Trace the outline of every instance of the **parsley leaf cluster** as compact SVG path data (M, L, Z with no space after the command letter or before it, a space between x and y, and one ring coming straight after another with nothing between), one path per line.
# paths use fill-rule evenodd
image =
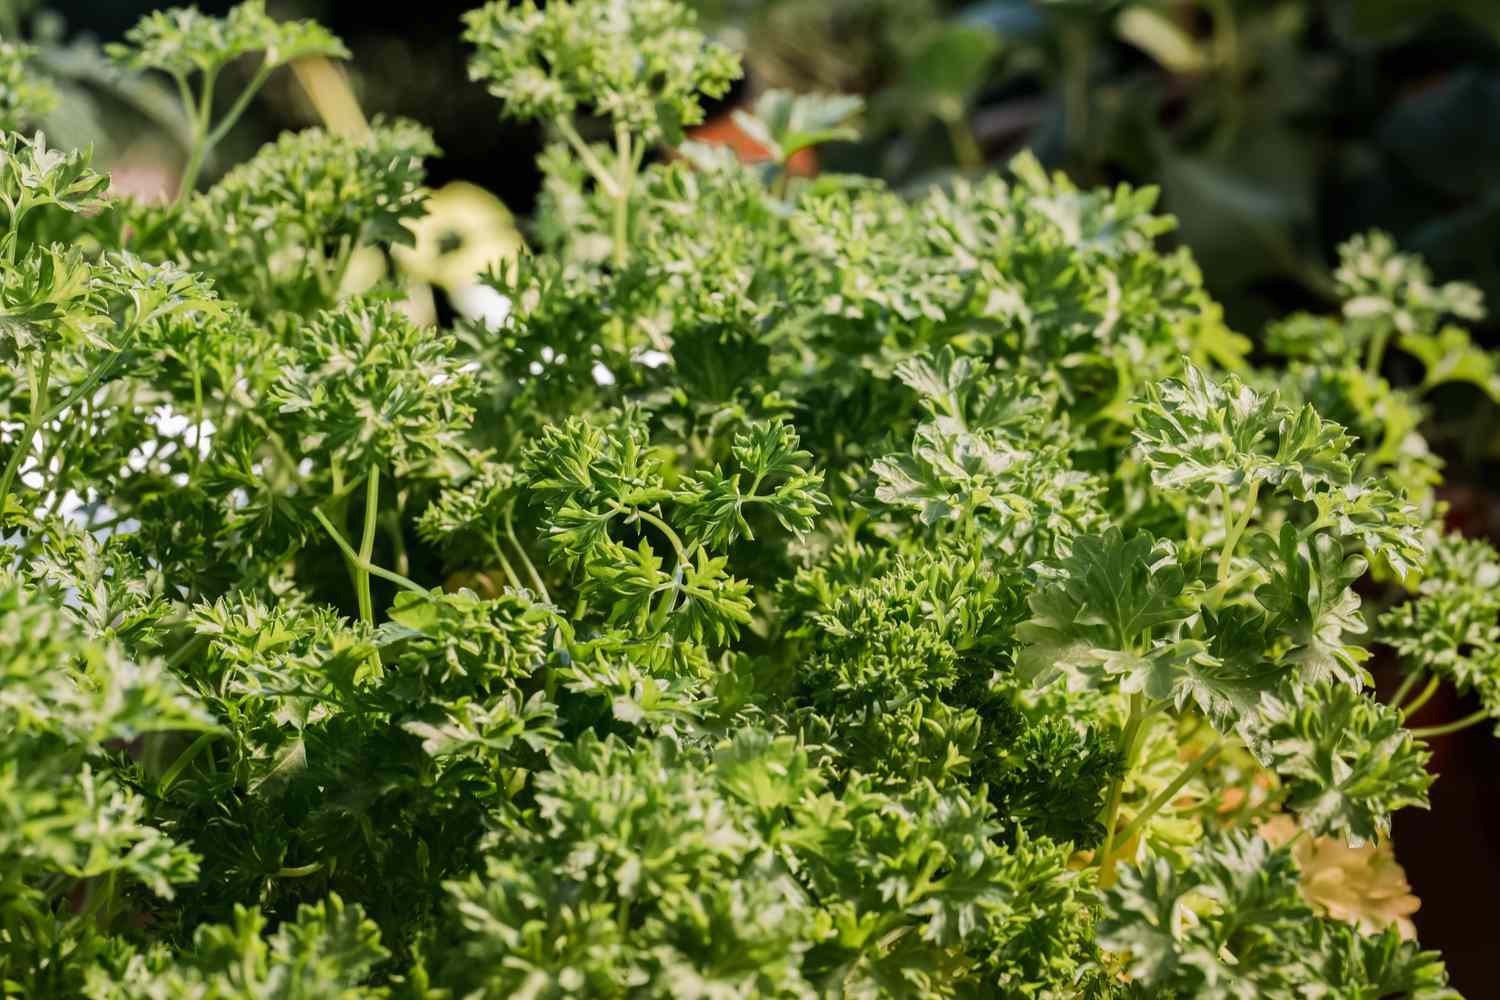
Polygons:
M528 248L481 278L500 314L430 328L410 315L399 282L360 280L353 265L412 245L434 143L414 122L284 135L200 191L201 167L270 74L296 58L344 58L344 45L312 22L277 23L253 0L220 19L182 8L150 14L113 53L123 67L175 80L195 131L178 198L166 205L115 197L91 157L9 129L47 97L19 49L0 48L0 519L0 984L26 996L173 997L1453 997L1440 959L1389 927L1347 924L1300 891L1297 855L1260 829L1273 818L1313 837L1382 842L1394 810L1427 805L1429 739L1500 715L1500 556L1444 532L1424 394L1454 380L1496 392L1496 363L1457 325L1483 306L1375 233L1345 247L1339 315L1286 317L1265 333L1275 364L1254 365L1185 251L1165 252L1153 190L1082 190L1023 154L1001 175L901 194L863 176L793 176L793 154L853 135L856 100L773 91L740 115L772 159L751 165L683 137L739 70L676 0L495 2L467 16L473 67L510 117L541 120L554 134ZM1413 730L1405 721L1443 683L1480 697L1477 716ZM1366 666L1377 645L1399 657L1406 681L1391 704L1376 700ZM242 57L259 65L219 118L213 89ZM1386 380L1389 349L1421 362L1417 385Z

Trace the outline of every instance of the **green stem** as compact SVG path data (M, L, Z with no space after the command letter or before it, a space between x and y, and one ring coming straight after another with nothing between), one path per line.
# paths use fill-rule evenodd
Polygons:
M984 156L966 116L961 112L956 115L944 115L943 120L948 132L957 164L963 169L971 171L983 168Z
M113 868L102 877L102 892L99 879L91 881L86 894L83 916L84 922L94 922L100 930L107 931L112 920L117 874Z
M424 595L428 593L428 589L401 575L372 564L366 564L360 567L358 555L321 509L314 508L312 513L352 565L363 569L372 575L389 581L410 591Z
M168 670L174 670L208 642L207 637L200 635L196 635L173 652L166 662Z
M550 604L551 600L550 595L536 567L517 537L513 524L511 507L507 505L504 515L504 526L506 535L512 546L520 557L528 576L536 591L543 601Z
M193 129L192 146L187 163L179 180L178 191L174 206L179 206L195 190L198 177L209 148L210 119L212 111L212 103L217 71L211 71L204 74L203 89L196 104Z
M779 164L776 178L773 184L773 194L780 201L785 202L789 196L792 176L790 170L789 163L784 162Z
M222 735L215 731L208 731L200 734L177 758L162 775L158 783L157 796L165 796L171 785L192 760L210 744Z
M1221 737L1186 766L1181 773L1144 807L1116 837L1116 845L1124 845L1143 828L1149 820L1176 797L1187 783L1220 753L1224 746L1224 741Z
M1437 690L1441 679L1434 676L1419 695L1408 705L1401 708L1401 718L1403 722L1414 714L1427 703Z
M198 113L197 102L193 96L186 74L179 72L173 72L172 76L176 84L184 116L194 122L196 134L196 124Z
M653 629L660 630L664 628L670 616L675 610L683 591L680 579L682 568L680 563L675 570L670 583L658 588L661 595L655 609L650 618L650 622Z
M1410 733L1415 737L1427 738L1451 734L1473 726L1486 720L1489 716L1488 710L1481 709L1468 716L1442 725L1410 729Z
M659 517L643 509L637 508L628 508L611 500L611 506L618 511L627 511L635 517L653 525L662 531L674 550L679 564L685 566L689 565L690 561L685 548L680 538L668 523Z
M1387 323L1381 323L1376 330L1371 339L1365 365L1366 374L1378 375L1383 361L1383 356L1391 334L1391 326Z
M510 562L494 537L486 535L486 539L490 544L491 549L507 579L511 587L517 590L524 589Z
M280 878L298 878L313 875L322 868L322 862L316 862L305 865L292 867L284 867L275 872L273 877Z
M414 593L425 595L429 593L429 589L400 574L374 564L369 564L364 568L373 576L378 577L410 591Z
M1131 694L1129 712L1121 738L1121 749L1124 760L1121 773L1112 784L1103 821L1105 832L1105 839L1099 855L1101 869L1100 884L1107 887L1113 880L1113 848L1116 843L1115 826L1122 801L1124 785L1134 767L1143 729L1154 710L1147 707L1141 693Z
M51 407L43 416L43 422L53 420L85 397L97 387L114 367L117 361L124 355L125 350L115 352L93 369L81 384L60 402Z
M19 233L22 220L29 210L23 197L20 202L13 202L7 197L3 199L9 213L8 226L8 237L5 243L5 253L7 261L13 265L18 251Z
M1399 708L1405 699L1425 675L1425 668L1419 668L1407 674L1390 699L1388 704L1394 708Z
M346 235L340 240L329 278L328 287L325 291L325 297L331 302L336 300L339 292L343 285L358 242Z
M685 546L673 528L660 517L640 508L628 508L611 500L611 507L617 511L629 513L633 517L653 525L662 532L673 549L676 557L672 585L662 588L662 597L651 619L654 624L659 627L665 623L667 617L675 608L682 589L679 580L679 574L684 573L691 562Z
M200 461L201 441L203 435L204 413L203 393L201 371L201 366L198 359L198 350L194 349L193 380L194 410L193 446L190 458L190 468L196 472Z
M51 355L44 353L39 371L31 357L27 359L27 371L30 400L28 419L0 478L0 520L4 517L12 485L24 458L29 454L34 437L46 419L45 412L47 383L50 375Z
M368 624L374 625L374 615L369 566L371 562L378 519L380 470L378 465L372 465L366 481L366 499L362 537L355 570L357 595L361 618Z
M1237 545L1255 512L1260 482L1257 480L1251 484L1242 516L1234 521L1225 538L1220 555L1217 579L1218 584L1224 584L1229 578L1232 556ZM1227 521L1229 514L1229 494L1225 490L1225 515Z
M612 199L619 199L622 195L613 176L579 134L568 118L559 115L554 121L555 126L568 143L596 181Z
M275 68L268 54L263 60L255 75L238 96L235 101L207 137L207 144L209 151L222 140L237 122L266 81Z

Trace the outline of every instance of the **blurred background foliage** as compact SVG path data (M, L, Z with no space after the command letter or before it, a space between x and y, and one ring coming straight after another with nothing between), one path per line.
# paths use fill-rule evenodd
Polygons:
M694 0L709 28L745 56L747 74L698 133L753 155L756 142L737 127L731 111L771 88L858 95L866 106L859 138L819 147L824 166L878 176L913 192L958 174L995 169L1024 147L1083 183L1156 184L1233 328L1256 340L1268 319L1300 309L1334 311L1332 272L1341 240L1375 227L1390 232L1402 249L1424 255L1438 281L1465 280L1482 288L1492 316L1474 327L1475 340L1499 347L1500 179L1500 0ZM432 294L433 315L464 309L465 275L517 246L512 217L526 219L538 194L540 133L498 119L492 99L467 79L458 16L479 0L436 0L404 5L325 0L270 0L273 15L317 18L348 43L354 58L343 70L365 114L414 117L431 128L444 154L428 171L438 196L413 258L394 262ZM0 37L32 46L32 62L51 82L56 97L34 122L56 147L93 143L121 186L141 194L165 193L178 171L188 130L173 94L151 81L121 79L99 52L147 11L165 5L144 0L0 0ZM1401 813L1396 839L1415 889L1428 903L1415 917L1425 942L1445 950L1457 986L1484 996L1494 973L1489 919L1474 919L1500 883L1500 759L1478 730L1441 744L1432 814ZM1500 538L1494 406L1474 387L1454 386L1437 397L1436 439L1449 461L1447 495L1464 530ZM206 167L207 182L279 131L320 121L305 75L280 72ZM224 13L230 2L199 2L205 12Z
M903 186L927 183L950 171L1002 161L1023 146L1084 182L1156 183L1235 325L1250 331L1291 304L1328 297L1335 245L1350 235L1373 227L1388 229L1405 249L1424 254L1439 276L1476 281L1493 301L1500 292L1500 188L1489 182L1500 170L1500 3L1483 0L984 0L954 3L938 0L700 0L705 16L736 36L759 85L863 94L869 107L865 141L842 151L840 166L869 170Z
M1339 241L1370 228L1389 230L1403 249L1424 254L1439 280L1466 279L1500 302L1500 186L1488 182L1500 169L1500 1L1478 0L694 0L706 24L745 54L748 76L727 100L735 105L768 88L855 94L867 100L863 137L822 151L832 167L880 175L898 187L915 188L1007 160L1025 146L1084 183L1157 184L1234 327L1251 333L1290 308L1326 306ZM350 44L354 90L370 112L417 117L433 128L445 155L437 180L464 179L489 189L524 216L535 196L537 134L498 122L490 99L466 79L457 19L469 0L383 5L316 0L271 2L273 14L317 17ZM62 100L45 125L59 145L94 137L110 152L180 129L169 96L149 85L109 86L112 75L89 40L115 38L152 4L141 0L57 0L43 9L33 0L0 0L0 32L37 44L41 64L60 82ZM225 165L276 131L317 120L290 75L285 75L221 157ZM221 12L229 3L202 2L204 11ZM1494 319L1479 337L1495 343Z

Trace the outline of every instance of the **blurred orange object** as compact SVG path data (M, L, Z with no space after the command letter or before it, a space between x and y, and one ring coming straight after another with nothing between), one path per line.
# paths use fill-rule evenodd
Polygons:
M726 146L733 150L742 162L749 163L765 162L771 157L767 149L741 129L734 119L732 112L726 112L689 131L689 138L705 143ZM799 151L792 156L788 164L788 173L795 176L812 177L818 175L819 167L815 151L810 147Z

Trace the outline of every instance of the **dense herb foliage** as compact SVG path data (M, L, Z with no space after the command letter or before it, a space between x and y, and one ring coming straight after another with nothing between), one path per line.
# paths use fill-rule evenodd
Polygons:
M486 6L467 19L474 69L514 115L542 118L556 134L531 250L484 278L505 314L428 329L407 316L399 286L362 280L354 259L412 243L432 140L413 123L284 136L202 193L191 181L249 96L288 59L344 53L317 25L273 23L254 2L221 20L177 10L146 18L116 55L126 66L169 74L199 125L182 195L171 205L112 198L87 155L9 131L0 150L0 350L7 389L0 502L10 555L0 580L0 974L7 994L97 997L1452 997L1441 962L1391 925L1345 921L1308 891L1292 845L1261 830L1273 816L1312 838L1381 842L1393 810L1427 803L1426 737L1500 713L1499 558L1485 545L1442 535L1438 463L1422 441L1423 393L1449 380L1495 380L1495 365L1450 321L1480 314L1470 288L1437 286L1379 234L1345 249L1342 316L1292 316L1266 334L1278 365L1252 367L1185 252L1162 254L1151 190L1080 191L1023 156L1005 178L955 183L911 200L857 176L791 177L792 154L850 133L856 101L767 93L746 122L774 156L752 167L693 142L657 159L737 70L672 0ZM1441 682L1480 694L1482 715L1424 732L1402 719ZM1365 665L1377 644L1400 655L1408 680L1392 705L1374 699ZM212 85L228 61L257 52L261 68L217 123ZM5 50L7 125L24 123L43 87L21 83L25 52ZM1426 366L1420 386L1391 385L1380 363L1398 349Z

